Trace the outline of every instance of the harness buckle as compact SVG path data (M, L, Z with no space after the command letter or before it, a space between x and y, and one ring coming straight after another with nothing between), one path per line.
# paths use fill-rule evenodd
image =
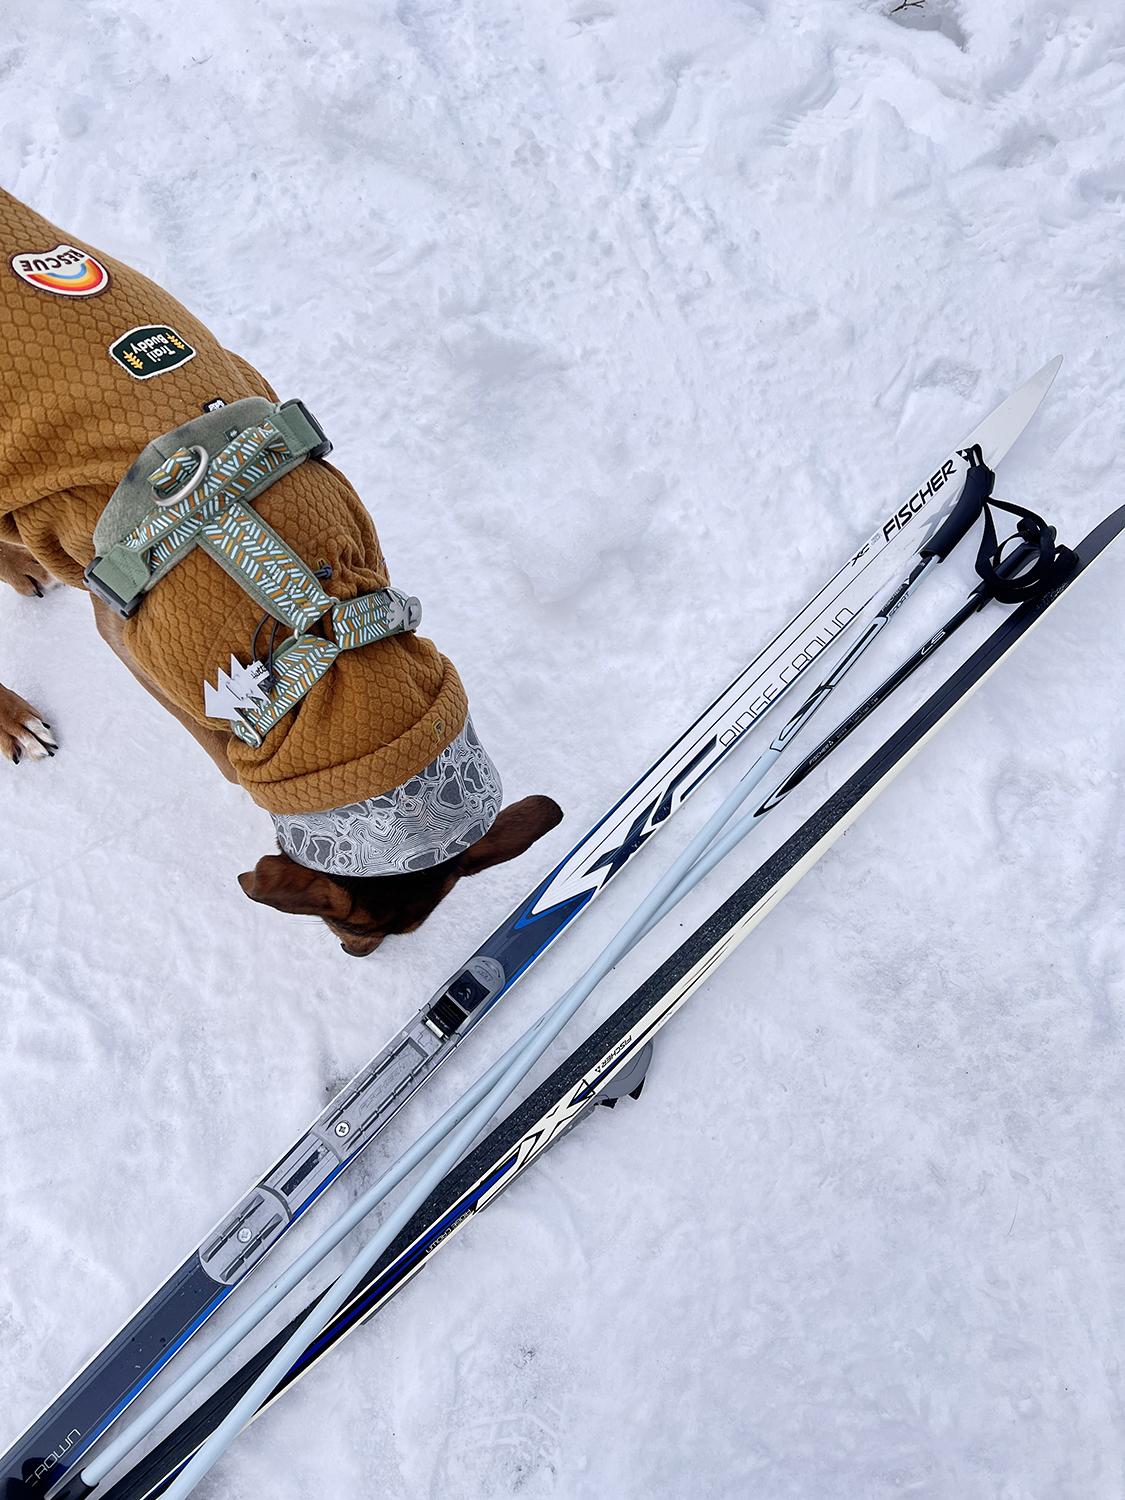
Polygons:
M145 583L147 579L147 565L135 554L130 554L128 549L118 546L105 556L98 555L84 568L83 576L87 589L106 604L121 620L128 620L137 613L145 596ZM140 567L130 567L134 560L145 568L144 580L140 575Z
M298 446L307 449L307 458L321 461L333 450L333 446L318 421L301 400L296 398L282 403L273 420L289 438L289 433L284 430L289 426L295 440L289 444L296 451ZM310 434L318 440L313 445L309 443Z

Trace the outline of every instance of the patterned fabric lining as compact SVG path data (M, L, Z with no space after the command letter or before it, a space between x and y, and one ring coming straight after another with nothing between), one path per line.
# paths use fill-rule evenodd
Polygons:
M502 796L500 776L467 717L463 730L438 757L401 787L359 803L322 812L296 815L271 815L280 848L300 865L330 874L353 876L383 876L422 870L454 857L486 834L499 812Z

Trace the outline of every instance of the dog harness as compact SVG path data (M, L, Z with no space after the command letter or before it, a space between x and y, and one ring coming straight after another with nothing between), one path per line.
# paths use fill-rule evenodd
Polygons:
M325 593L318 577L250 506L260 493L307 459L324 459L333 446L300 400L276 404L260 397L248 397L208 412L150 442L119 484L94 531L96 555L83 574L88 588L125 620L137 613L146 593L196 546L200 546L273 618L294 632L264 663L254 658L245 670L232 656L232 670L242 681L226 695L232 733L249 745L260 746L266 734L311 690L341 653L417 628L421 618L420 601L390 586L343 602ZM328 628L325 634L309 633L322 620Z

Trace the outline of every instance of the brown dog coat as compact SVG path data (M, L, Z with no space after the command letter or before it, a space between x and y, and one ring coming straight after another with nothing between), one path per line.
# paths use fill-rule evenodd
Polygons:
M71 238L0 189L0 536L23 543L50 572L72 586L83 587L83 568L94 558L93 529L119 480L149 441L198 415L217 397L229 403L250 394L278 400L266 381L243 360L228 351L170 295L129 267ZM427 640L405 633L344 654L256 750L232 738L228 755L239 780L258 804L274 814L309 813L363 801L401 785L428 765L462 731L467 701L455 667ZM261 610L222 569L197 548L151 590L137 615L125 625L125 642L138 665L181 709L210 729L228 726L203 714L205 678L214 684L233 654L245 661ZM256 509L310 567L325 562L333 569L325 591L343 600L384 587L390 579L369 514L347 480L327 463L305 462L254 501Z

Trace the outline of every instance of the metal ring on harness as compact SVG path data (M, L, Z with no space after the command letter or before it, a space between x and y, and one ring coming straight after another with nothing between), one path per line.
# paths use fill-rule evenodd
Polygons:
M210 462L210 457L206 449L200 445L192 445L187 451L195 453L199 460L198 466L180 488L170 494L160 495L154 487L152 492L158 504L165 507L169 507L198 489L205 480Z

